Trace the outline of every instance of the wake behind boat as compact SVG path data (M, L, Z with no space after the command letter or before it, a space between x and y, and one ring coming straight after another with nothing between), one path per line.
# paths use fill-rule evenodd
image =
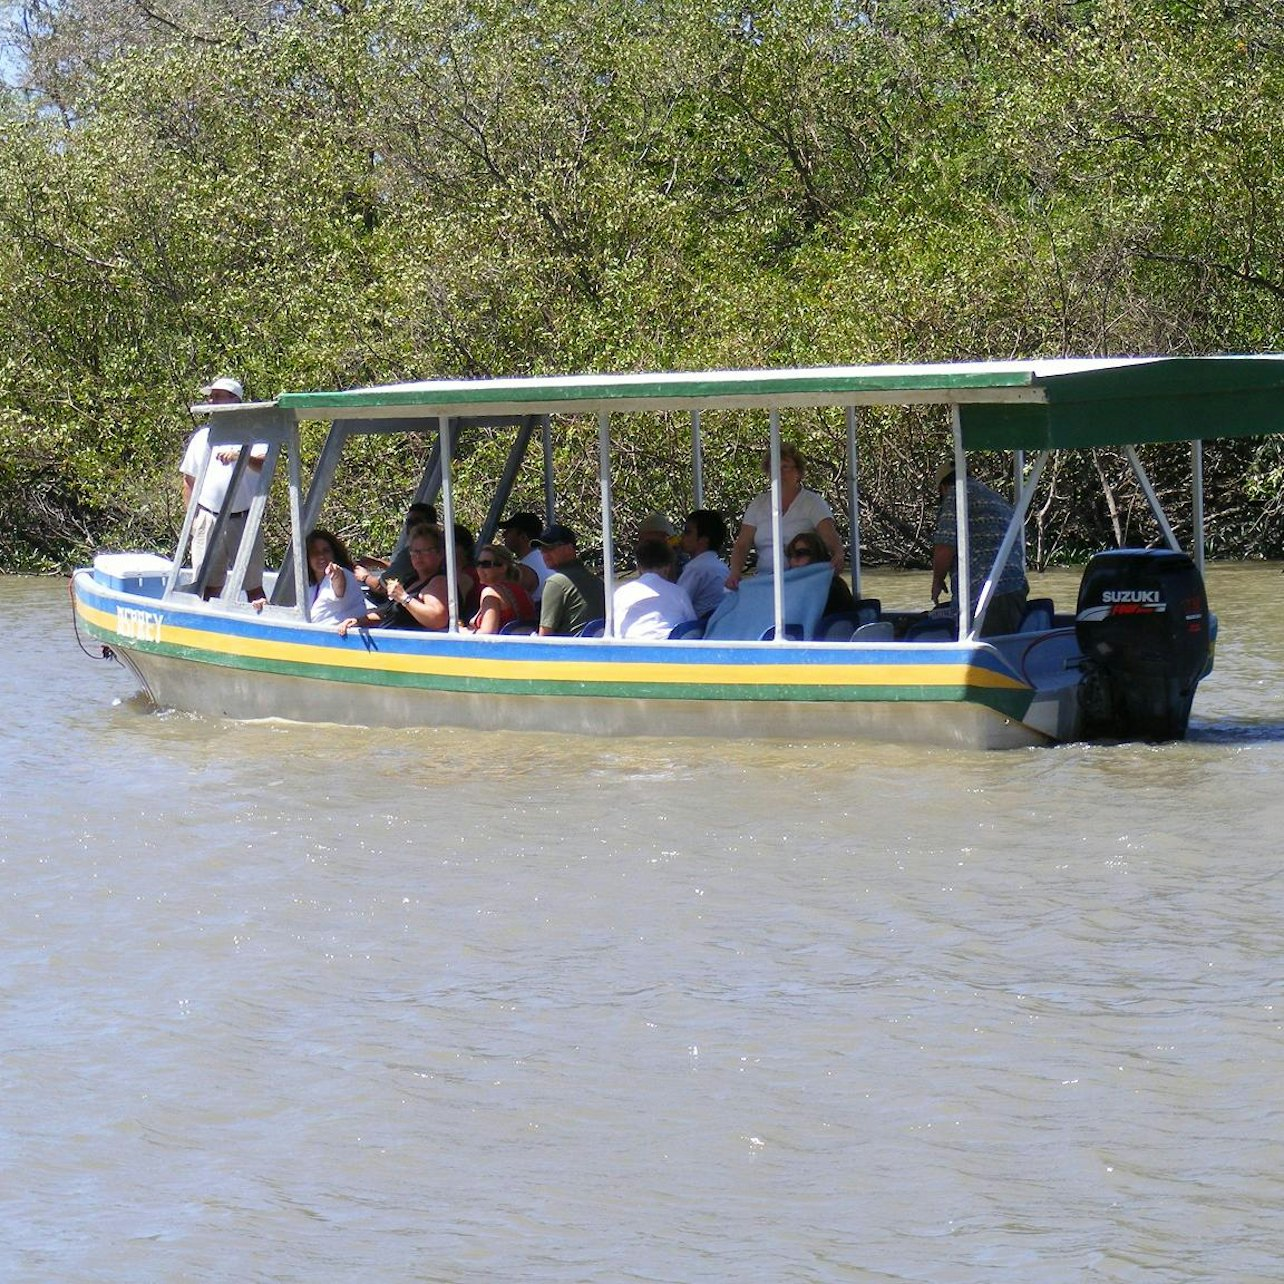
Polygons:
M389 726L441 725L622 735L891 740L999 748L1089 738L1166 740L1184 736L1198 681L1210 671L1216 627L1203 588L1202 439L1284 431L1284 361L1267 356L881 366L421 382L358 390L283 394L271 402L210 407L210 445L241 447L240 474L255 442L268 449L223 598L202 600L210 569L185 565L197 506L193 501L172 555L104 553L72 577L78 622L131 668L156 705L213 715ZM696 501L703 442L713 411L752 411L768 417L774 547L780 552L781 416L818 407L840 408L847 426L851 563L857 608L838 617L823 614L828 567L774 570L749 579L700 627L644 643L617 638L611 611L615 545L611 481L611 424L617 416L689 416ZM599 637L478 636L461 630L456 610L452 462L460 438L472 432L507 433L512 442L479 541L491 539L527 452L543 446L550 521L557 500L550 444L567 415L597 419L606 610ZM340 634L310 620L304 552L347 444L370 433L435 435L435 445L414 498L441 499L452 612L444 633L385 629ZM951 412L958 539L957 615L935 619L859 597L858 418L863 406L944 405ZM1012 634L982 637L985 616L1052 451L1123 447L1164 536L1165 548L1108 550L1088 563L1073 612L1036 599ZM1014 515L992 566L971 565L966 494L968 455L1001 450L1013 455ZM238 599L275 474L287 477L291 543L261 615ZM1134 449L1154 441L1191 443L1192 550L1183 552ZM329 422L329 435L304 487L299 427L305 421Z

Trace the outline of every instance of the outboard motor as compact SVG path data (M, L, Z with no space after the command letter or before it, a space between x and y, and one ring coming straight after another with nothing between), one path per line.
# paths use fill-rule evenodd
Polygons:
M1080 585L1076 624L1076 638L1086 659L1081 699L1084 735L1088 738L1138 739L1156 741L1179 739L1185 735L1196 685L1207 670L1210 654L1210 617L1203 579L1189 555L1166 549L1123 549L1099 553L1090 560Z

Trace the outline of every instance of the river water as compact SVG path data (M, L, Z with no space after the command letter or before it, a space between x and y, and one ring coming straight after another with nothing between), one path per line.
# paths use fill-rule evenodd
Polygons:
M378 1281L1273 1281L1284 1277L1284 875L1284 585L1277 566L1213 567L1209 591L1223 623L1216 672L1200 689L1190 741L1162 747L1076 746L989 754L887 747L616 740L234 724L151 710L126 671L78 650L63 582L0 578L6 633L0 763L3 816L0 1278L7 1280ZM869 576L866 591L915 606L908 578ZM1032 592L1073 603L1074 576L1036 578Z

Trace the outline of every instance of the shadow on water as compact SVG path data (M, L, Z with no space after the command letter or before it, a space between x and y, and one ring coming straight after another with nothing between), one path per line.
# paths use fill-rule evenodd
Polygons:
M1220 720L1214 723L1191 724L1187 738L1192 743L1237 746L1284 742L1284 721Z

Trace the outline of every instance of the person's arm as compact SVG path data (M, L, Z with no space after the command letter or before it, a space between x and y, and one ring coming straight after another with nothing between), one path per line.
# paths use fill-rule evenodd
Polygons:
M256 446L251 449L247 466L253 471L261 471L265 463L267 452L266 447L260 447ZM240 456L240 447L227 447L218 451L216 457L223 464L234 464Z
M491 586L482 590L478 613L474 618L474 622L468 626L474 632L480 634L498 634L504 602L499 591Z
M560 627L562 621L563 585L566 581L564 576L552 575L545 583L540 605L540 615L539 636L557 635L562 631Z
M389 593L391 600L404 607L412 617L425 629L431 631L444 631L449 625L449 609L444 595L448 590L445 576L440 575L431 580L420 595L409 595L400 583L395 582Z
M832 518L825 517L816 526L817 533L830 554L831 566L836 574L841 574L846 558L846 553Z
M330 579L332 590L336 598L343 598L347 592L347 585L344 567L332 562L326 568L326 574Z
M359 617L350 617L342 621L336 628L341 637L346 637L349 631L354 628L364 629L374 627L382 623L382 616L377 612L371 612Z
M184 510L190 507L195 480L193 476L183 472L182 477L182 495Z
M726 581L726 587L733 589L737 587L741 579L748 554L754 543L756 527L743 522L734 543L729 558L729 574Z
M932 577L931 596L934 603L938 603L941 595L946 589L947 579L953 564L955 549L949 545L937 544L933 546L932 561Z

